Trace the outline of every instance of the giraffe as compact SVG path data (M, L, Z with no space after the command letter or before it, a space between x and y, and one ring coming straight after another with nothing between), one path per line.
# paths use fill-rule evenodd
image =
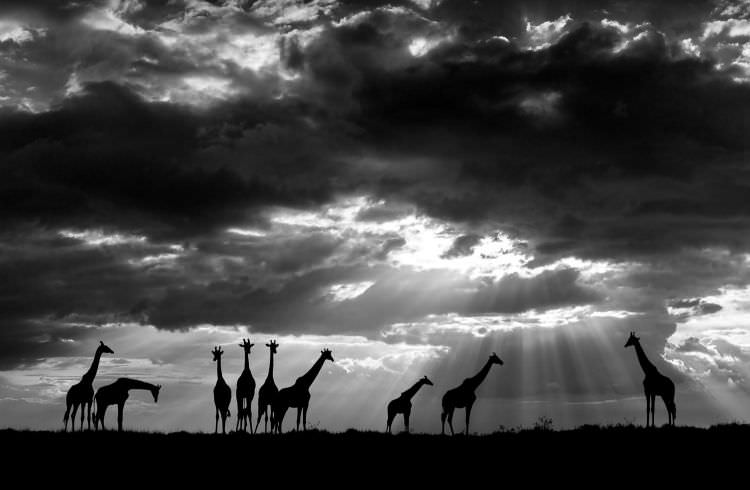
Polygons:
M263 384L258 391L258 415L255 430L256 434L262 416L265 416L264 423L265 428L264 431L267 432L268 418L268 410L274 397L279 392L273 378L274 356L277 351L278 345L275 340L271 340L270 343L265 344L270 349L270 358L269 369L267 377Z
M466 421L465 434L468 435L471 410L476 398L475 391L484 380L493 364L503 365L503 361L493 352L488 360L479 372L474 376L470 378L466 378L461 385L446 392L442 400L442 408L441 419L442 427L441 434L445 434L445 422L448 421L449 426L452 436L454 433L452 419L455 408L465 408Z
M221 357L224 352L217 345L212 352L213 356L213 361L217 363L217 381L213 390L216 414L215 433L218 433L218 421L221 414L222 421L222 433L225 434L226 420L230 415L229 407L231 400L231 389L222 377L221 362Z
M307 373L297 379L293 386L285 388L279 391L272 401L272 411L271 418L272 430L281 434L283 419L288 408L293 407L297 407L297 423L296 427L299 431L300 414L303 419L303 430L306 430L306 416L310 398L309 388L317 376L326 360L334 361L331 351L327 349L323 349L320 356Z
M655 402L656 395L661 396L668 412L668 424L673 426L676 418L675 386L672 380L658 372L657 368L653 365L647 357L640 343L640 339L632 331L624 347L634 346L638 361L645 375L643 383L646 400L647 427L649 427L649 412L650 418L651 426L655 426L654 418Z
M246 432L249 421L251 434L253 432L251 403L254 397L256 384L249 367L249 356L251 349L254 344L250 343L248 339L243 339L243 342L239 345L244 351L244 368L236 383L236 396L238 411L237 416L236 431L242 430Z
M138 380L126 378L119 378L114 383L104 386L97 390L95 397L95 403L94 426L97 430L100 423L102 430L105 430L104 419L108 406L117 404L118 408L118 431L122 431L123 411L125 403L128 398L130 390L147 390L151 392L156 404L158 401L158 395L162 385L156 385Z
M433 386L433 383L425 376L417 381L412 387L401 393L399 397L388 403L387 410L387 432L391 434L391 429L392 423L397 414L403 414L406 432L409 433L409 421L412 405L411 400L423 385L428 385Z
M72 405L71 430L74 431L74 423L79 404L81 407L81 422L79 430L83 430L84 412L86 407L88 428L90 431L91 425L91 407L94 395L93 382L97 372L102 353L115 353L101 341L99 346L98 346L92 363L89 369L83 376L80 382L72 386L69 390L66 396L66 410L63 419L65 430L66 432L69 417Z

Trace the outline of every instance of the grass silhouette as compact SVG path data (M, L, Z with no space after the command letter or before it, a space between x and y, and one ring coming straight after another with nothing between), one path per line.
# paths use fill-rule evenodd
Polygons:
M484 479L504 479L511 475L528 478L535 483L605 483L607 477L618 483L628 480L638 481L640 468L649 473L649 482L663 479L670 482L689 477L690 471L697 470L690 460L700 461L700 467L730 468L744 461L746 451L732 448L744 448L750 440L750 424L731 423L702 428L685 426L650 428L624 423L604 426L586 425L567 430L555 430L551 420L544 418L532 426L498 430L492 434L444 436L432 434L406 433L390 435L381 432L350 430L338 433L316 430L285 433L281 435L236 433L222 434L179 432L167 433L134 431L69 433L46 431L0 430L0 443L6 450L5 467L20 471L37 467L43 455L45 473L33 473L43 479L81 466L93 477L107 478L123 468L146 464L161 472L157 479L170 484L195 484L195 478L208 477L216 470L225 475L227 482L272 483L281 479L287 484L314 484L322 478L371 484L396 478L417 484L432 482L439 486L450 481L466 485Z

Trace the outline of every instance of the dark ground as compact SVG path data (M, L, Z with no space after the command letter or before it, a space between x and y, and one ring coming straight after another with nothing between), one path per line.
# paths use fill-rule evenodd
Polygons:
M102 484L163 486L208 484L214 487L247 486L277 482L273 485L338 488L345 486L367 487L384 482L405 485L471 486L514 487L521 481L524 488L545 484L608 487L629 483L647 488L659 482L695 484L704 479L713 485L740 481L739 487L747 488L750 466L750 425L728 424L706 429L687 427L648 429L632 426L584 426L574 430L560 431L541 429L518 430L471 437L413 434L387 435L382 433L350 431L339 433L312 431L279 436L239 434L218 435L197 433L92 432L74 433L0 430L4 475L31 475L31 483L65 483L73 472L85 475L80 485Z

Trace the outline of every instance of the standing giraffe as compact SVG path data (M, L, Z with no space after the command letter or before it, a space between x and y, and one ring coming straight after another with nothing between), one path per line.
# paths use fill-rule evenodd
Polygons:
M271 417L272 429L281 434L283 419L288 408L293 407L297 407L297 422L296 429L299 430L300 415L302 415L303 421L303 430L306 430L306 416L311 395L309 389L322 367L326 360L334 361L330 350L324 349L318 359L307 373L297 379L293 386L285 388L279 391L272 401L272 413Z
M220 414L222 421L222 433L225 434L226 419L230 416L229 406L231 401L231 389L222 377L221 362L221 357L224 353L218 345L212 352L213 356L213 361L217 362L217 381L213 390L216 413L215 433L218 433L218 422Z
M265 416L264 420L265 432L267 432L268 418L268 409L270 406L273 399L279 391L275 383L273 378L274 356L277 351L278 345L275 340L271 340L270 343L265 344L270 349L270 361L268 374L266 379L258 392L258 415L255 430L256 434L261 417ZM272 423L272 430L273 428L273 421Z
M101 356L104 353L114 354L112 350L100 341L100 345L98 346L92 363L89 369L83 376L80 382L72 386L69 390L66 396L66 410L63 419L66 432L71 408L73 408L71 420L71 430L74 431L74 423L79 404L81 407L81 422L79 430L83 429L84 411L87 410L87 418L88 428L90 431L91 425L91 407L94 395L93 382L97 372Z
M480 371L475 376L465 379L460 386L446 392L442 400L442 406L443 410L441 417L442 428L441 433L445 435L445 423L447 419L452 436L454 433L452 419L455 408L465 408L466 420L465 434L468 435L469 431L470 416L473 405L477 397L474 393L485 378L493 364L503 365L503 361L494 353L493 353Z
M657 395L662 397L668 413L668 424L673 426L676 418L675 386L672 380L658 372L657 368L653 365L647 357L640 343L640 339L632 331L624 347L634 346L639 363L645 375L643 383L646 400L647 427L649 427L649 412L650 418L651 426L655 426L654 417L655 403L655 399Z
M254 397L256 384L249 367L249 356L251 348L254 344L250 343L248 339L243 339L243 342L239 345L244 351L244 368L236 383L236 396L238 411L237 416L236 431L242 430L246 432L249 421L251 434L253 432L251 403Z
M397 414L403 414L406 432L409 432L409 421L412 405L411 400L423 385L428 385L432 386L434 384L425 376L412 386L412 387L401 393L399 397L388 403L387 410L387 432L391 434L391 429L392 423Z
M95 398L94 426L97 430L100 423L102 430L105 430L104 421L105 416L108 406L117 404L118 408L118 431L122 431L123 413L125 403L129 396L129 390L147 390L151 392L156 404L158 401L158 397L161 385L154 385L143 381L126 378L119 378L114 383L104 386L97 390Z

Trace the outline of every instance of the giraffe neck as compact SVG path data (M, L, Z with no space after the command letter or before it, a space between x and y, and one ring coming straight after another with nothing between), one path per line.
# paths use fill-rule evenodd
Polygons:
M483 381L487 375L491 367L492 363L489 359L480 371L476 375L469 379L469 385L473 388L471 389L476 389Z
M93 361L88 371L83 375L83 381L88 383L92 383L97 373L100 360L102 353L101 349L97 348Z
M268 369L267 379L273 379L274 356L274 352L272 351L271 350L270 354L269 371Z
M217 362L217 379L222 380L223 380L221 364L221 357L219 357L216 362Z
M250 370L249 365L249 351L246 350L245 352L244 359L244 371L248 371Z
M657 372L656 368L650 361L647 357L642 347L639 342L636 342L634 346L636 351L637 357L640 365L645 374L651 374Z
M321 369L325 360L322 355L314 364L307 373L305 373L302 377L298 378L297 382L307 388L309 388L317 376Z
M117 381L127 390L147 390L153 392L158 387L150 383L134 379L126 378L121 378Z
M420 379L418 382L413 385L413 386L402 393L402 397L403 397L407 399L411 399L418 391L424 383L424 380Z

